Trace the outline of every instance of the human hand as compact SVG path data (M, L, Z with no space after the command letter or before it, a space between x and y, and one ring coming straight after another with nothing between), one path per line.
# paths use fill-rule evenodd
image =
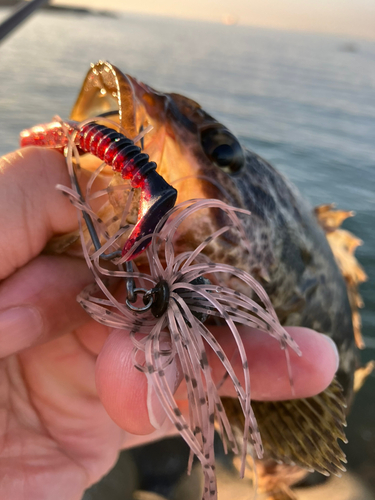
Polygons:
M162 437L175 431L169 421L163 422L163 410L156 411L161 427L155 431L148 419L146 377L132 366L132 342L126 331L110 329L91 320L76 302L76 295L93 279L84 261L66 256L40 255L52 235L67 233L77 228L76 212L67 199L54 189L56 184L70 184L63 157L55 151L29 148L8 155L0 160L0 212L1 216L0 253L0 356L1 443L0 452L0 497L16 500L50 499L79 500L84 490L105 474L115 463L119 450ZM253 399L273 400L291 398L291 393L284 355L277 342L260 332L246 328L241 329L248 354L252 383ZM301 358L290 352L296 397L307 397L324 390L331 380L337 367L337 352L326 337L304 328L288 328L303 353ZM224 328L214 327L214 333L230 358L235 348L232 336ZM168 376L171 387L176 390L182 376L177 366L171 365ZM218 382L222 375L221 366L213 354L209 360ZM175 394L182 411L187 410L186 394L182 388ZM236 395L226 383L222 389L222 395Z

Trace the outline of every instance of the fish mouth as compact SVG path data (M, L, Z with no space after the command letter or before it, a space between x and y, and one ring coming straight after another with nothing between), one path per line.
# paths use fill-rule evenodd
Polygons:
M102 116L113 121L121 126L121 130L128 138L133 139L157 166L157 171L165 180L178 191L177 204L192 199L202 198L207 199L218 199L241 207L241 203L228 193L228 179L220 179L222 173L207 160L200 143L200 130L204 130L207 126L216 126L217 122L194 101L179 94L170 94L159 92L129 75L122 73L119 69L107 62L100 61L91 66L71 114L71 119L80 122L87 119ZM222 225L222 216L214 209L207 208L193 217L183 228L183 236L177 246L183 251L189 246L194 247L205 237L210 235ZM148 132L138 141L139 134L148 127ZM229 240L225 244L232 247L234 243Z
M170 185L189 177L199 177L202 184L215 176L206 175L206 181L201 163L207 161L200 145L200 130L205 128L210 123L218 123L214 119L204 112L198 103L181 95L162 93L124 73L110 63L101 61L91 66L71 114L71 119L80 122L89 118L104 116L120 124L124 135L133 140L148 126L148 132L137 144L158 166L157 171ZM211 187L206 186L203 194L197 183L189 183L190 197L223 198L223 192L210 180ZM184 201L188 197L182 196L178 201ZM179 185L178 190L183 191ZM195 158L198 153L199 159Z
M191 199L205 198L219 199L231 205L240 205L239 200L234 198L228 191L228 178L221 180L219 176L221 172L207 160L201 146L200 133L208 128L217 128L222 126L203 110L200 105L191 99L179 94L160 92L129 75L125 75L133 91L134 119L134 128L139 132L151 125L152 129L146 134L139 145L143 146L144 150L158 166L157 171L164 179L178 191L177 204ZM215 210L208 209L197 216L199 220L192 222L201 224L205 218L209 231L214 231L214 226L220 227L222 221ZM128 126L123 119L124 129Z

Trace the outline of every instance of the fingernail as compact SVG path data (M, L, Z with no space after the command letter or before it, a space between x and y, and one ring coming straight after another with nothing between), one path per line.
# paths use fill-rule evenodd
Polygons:
M330 345L334 352L336 361L336 372L338 369L340 360L338 350L335 342L328 336L324 334L322 334L325 339Z
M12 354L31 346L37 338L41 336L43 329L43 323L42 318L38 310L31 306L19 306L6 309L0 311L0 357L4 357Z

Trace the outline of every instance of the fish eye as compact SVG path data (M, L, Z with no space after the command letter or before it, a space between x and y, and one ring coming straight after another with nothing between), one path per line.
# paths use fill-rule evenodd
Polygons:
M234 135L224 128L213 127L201 130L201 144L205 154L216 165L228 173L236 173L244 166L245 162L244 152L239 142Z

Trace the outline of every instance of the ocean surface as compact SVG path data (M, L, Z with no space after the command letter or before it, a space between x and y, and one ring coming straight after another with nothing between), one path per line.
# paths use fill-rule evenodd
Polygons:
M122 69L160 90L182 93L196 100L211 114L228 126L241 140L243 144L265 158L297 185L312 205L335 202L338 207L356 211L356 216L344 224L365 242L356 253L370 280L361 287L365 305L362 316L364 335L369 348L361 353L363 362L375 358L375 42L344 37L286 32L239 26L229 26L163 18L141 17L119 14L112 17L44 11L37 14L3 42L0 48L0 155L17 148L19 131L34 124L50 121L53 115L68 116L90 63L100 59L112 62ZM350 468L372 483L375 491L375 377L372 376L358 396L349 419L347 453ZM8 11L0 9L0 20Z

